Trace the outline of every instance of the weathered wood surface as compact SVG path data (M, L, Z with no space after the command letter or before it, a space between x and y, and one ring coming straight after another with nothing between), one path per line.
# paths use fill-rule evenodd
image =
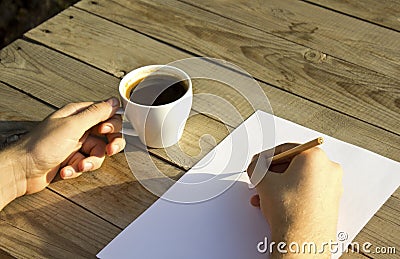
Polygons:
M24 94L22 94L18 91L9 87L1 82L0 85L0 94L1 98L0 107L0 149L5 146L17 140L19 136L21 136L31 130L36 124L46 116L53 111L53 109Z
M118 78L133 68L154 63L163 64L182 58L198 55L212 55L233 61L270 85L259 81L264 91L268 95L275 114L279 116L373 151L396 160L400 160L400 142L396 125L397 111L392 102L397 96L398 81L389 73L376 73L364 68L363 61L351 63L335 57L323 58L323 54L287 40L282 39L186 4L172 1L138 1L134 3L122 2L127 6L122 8L112 1L81 1L77 6L109 19L109 21L73 7L26 34L27 38L39 42L45 46L18 40L0 52L0 80L11 87L1 84L0 93L14 98L22 98L20 103L32 103L35 108L48 107L26 116L26 120L40 120L52 110L46 103L56 108L69 102L104 99L117 93ZM107 159L102 168L73 180L55 182L42 194L21 198L5 209L13 211L15 207L26 208L20 201L36 202L38 208L46 208L46 203L57 204L58 200L85 207L86 219L104 227L100 232L110 232L98 243L89 242L77 256L95 255L95 246L101 248L106 239L115 235L157 199L139 184L128 167L123 153ZM227 126L204 115L196 115L190 118L180 145L188 157L175 156L176 149L166 150L151 150L151 158L136 145L130 146L131 155L141 161L134 170L140 171L148 170L150 164L156 164L158 168L171 177L177 179L183 172L180 168L189 168L209 150L226 136L237 124ZM368 241L377 246L381 245L392 246L400 243L400 221L398 217L400 210L399 189L383 206L356 238L358 242ZM43 245L43 239L56 236L54 244L58 244L59 237L51 232L61 226L57 223L48 233L44 233L44 228L38 228L38 236L26 235L24 240L33 239L33 244L22 254L17 254L12 235L19 236L17 228L8 229L8 224L17 222L31 231L48 210L39 210L24 217L6 217L7 244L0 248L18 257L27 257L32 253L45 257L70 257L69 250L65 253L58 246L44 250L29 251ZM321 81L322 88L327 89L338 77L345 82L366 85L368 92L375 83L383 97L377 101L354 88L349 88L345 95L343 88L333 90L333 95L342 93L352 103L330 103L327 97L317 95L310 99L308 90L299 94L296 87L307 89L304 83L308 81L315 86ZM227 98L247 118L253 111L243 99L228 88L208 83L197 82L194 86L194 93L210 93ZM76 228L83 224L90 229L85 221L80 223L65 213L81 213L76 205L63 205L59 217L69 217L75 221L71 228ZM1 113L0 120L8 121L14 116L20 116L24 110L9 102L7 113ZM235 53L245 39L255 46L250 57ZM266 69L264 61L256 63L272 45L267 41L275 41L277 47L273 49L270 66ZM200 111L209 104L200 98L194 102L193 113ZM66 226L70 242L80 240L81 232L73 232ZM394 256L372 254L367 257L380 258L394 258ZM349 254L342 258L366 258L359 254ZM306 75L301 66L307 67L313 76ZM383 112L371 106L377 103L382 105ZM19 91L27 92L31 97L21 97ZM206 138L200 139L207 132L215 139ZM371 108L369 119L363 108ZM39 218L30 225L24 222ZM32 98L41 99L41 105ZM32 125L20 124L27 129ZM283 57L291 62L282 62ZM356 113L352 114L351 104ZM187 23L179 23L183 18ZM266 70L280 68L272 72ZM94 215L101 217L93 220ZM18 126L10 130L18 130Z
M17 88L30 94L54 106L59 108L67 103L72 102L95 100L103 100L112 96L117 96L118 79L99 70L88 66L82 63L39 45L27 42L22 40L19 40L0 51L0 54L7 58L10 56L15 60L4 65L4 68L0 72L0 76L3 81L13 85ZM192 116L189 124L198 129L202 129L203 134L207 133L212 128L215 132L216 136L219 141L226 136L223 131L217 130L219 126L214 127L215 121L210 118L208 124L201 120L196 119L204 116ZM186 132L185 134L189 136L194 136L184 146L190 147L193 140L197 140L201 137L196 135L198 132ZM69 87L75 91L68 91L68 95L63 95L63 91L67 92L66 87ZM152 149L151 151L156 154L163 150ZM190 165L181 165L188 167L193 166L192 162ZM78 74L79 79L75 79L75 74ZM42 59L36 59L38 55ZM61 69L53 69L58 66Z
M52 112L54 109L46 105L25 94L2 83L0 83L0 97L1 95L0 109L1 113L0 114L0 129L12 131L12 128L16 126L14 122L19 121L24 122L28 120L40 121L41 120ZM5 122L11 122L6 125Z
M210 1L209 5L213 8L221 7L221 12L246 18L245 25L186 4L171 0L161 1L147 0L131 2L126 0L117 2L102 0L95 3L85 0L78 3L77 6L113 21L156 38L197 55L221 58L235 63L260 80L310 100L399 134L398 122L400 118L399 95L400 82L397 75L400 70L399 59L399 46L400 38L398 34L393 35L379 34L380 38L385 38L385 43L374 42L370 44L379 49L390 43L392 48L383 53L363 55L356 53L357 60L345 59L363 48L356 45L379 36L358 35L361 39L348 46L334 35L330 38L314 44L295 41L301 36L293 32L294 39L272 34L265 29L271 29L270 22L275 22L277 26L283 26L288 22L277 20L270 21L264 19L276 19L274 15L263 14L269 10L252 6L255 2L239 1L234 5L221 1ZM34 39L45 38L39 34L50 27L57 32L64 26L54 26L49 22L41 26L39 30L34 30L25 35ZM336 56L323 49L325 45L335 50L343 50L341 55ZM313 21L323 27L332 18L328 17L322 21ZM284 1L282 1L282 8L294 9ZM322 38L318 30L312 38L318 40ZM393 61L385 60L377 64L382 55ZM374 56L372 60L361 60L364 56ZM276 0L265 6L274 5L281 6ZM200 1L196 5L205 5L207 1ZM345 34L352 38L351 33L343 29ZM334 33L342 30L330 28ZM310 11L302 11L314 17ZM46 42L49 46L56 47L50 42ZM303 4L294 1L293 5ZM395 76L390 74L390 70L394 71ZM372 34L376 30L368 29Z
M9 253L5 251L0 249L0 258L5 259L15 259L15 257L10 254Z
M0 213L0 248L17 258L87 258L92 257L118 234L121 230L84 209L47 189L37 194L22 197L16 200L4 208Z
M0 258L30 258L34 257L41 258L45 257L52 258L85 258L92 257L117 234L122 230L113 225L50 190L46 189L40 193L20 198L10 204L0 212L0 249L4 249L0 254ZM2 102L0 106L0 131L2 135L27 132L55 109L4 84L0 84L0 94Z
M355 17L390 28L395 30L400 31L400 22L399 18L400 9L400 5L399 1L393 0L383 0L379 1L371 0L354 1L338 0L334 1L328 0L306 0L304 1L312 3Z
M365 256L356 252L352 253L354 252L347 252L349 253L345 253L339 258L342 259L364 259L369 258Z
M400 221L399 217L400 213L400 207L399 190L397 190L396 194L386 201L382 207L371 219L363 229L357 236L354 240L362 244L365 242L369 242L374 246L370 248L372 250L379 246L384 247L395 247L396 254L367 254L373 258L383 258L387 259L399 257L400 246L399 229Z
M348 130L352 128L346 123L350 122L349 124L355 123L357 125L365 125L363 130L369 130L377 128L367 124L361 122L357 120L341 114L332 111L323 107L318 106L314 103L308 102L303 99L289 94L283 91L278 90L274 88L268 87L265 84L264 87L267 92L271 92L274 98L270 97L272 104L275 99L276 105L274 109L275 111L279 111L282 109L281 113L284 114L289 113L291 115L293 115L295 119L305 118L309 120L303 121L303 123L312 128L315 123L317 127L325 127L325 132L329 134L335 136L339 131L339 133L343 130ZM123 226L128 223L133 218L127 217L116 217L112 215L106 215L111 211L105 212L100 208L93 208L97 206L95 201L89 199L87 200L81 200L82 203L96 211L96 213L105 217L120 226ZM85 41L94 48L97 48L96 41L100 44L105 44L104 42L108 40L102 36L98 36L97 38L93 38L89 40L85 38L79 38L79 41ZM100 67L107 67L107 65L110 60L106 58L100 59L99 55L97 58L102 61L99 63L92 63L93 66ZM76 180L79 181L85 181L85 186L89 186L93 185L94 180L89 177ZM174 53L179 51L167 46L164 46L165 51L166 55L174 55ZM105 27L106 20L101 23L102 20L96 17L96 23L92 22L91 24L96 24L100 27ZM214 94L222 95L227 93L228 89L219 89L220 93L218 90L214 90ZM34 48L39 49L35 51L50 51L42 47L33 46L31 52L35 53ZM85 53L84 54L82 49L82 57L80 56L80 52L76 53L75 54L77 58L83 59L83 61L88 62L84 57ZM193 145L193 143L197 143L198 138L190 138L190 141L186 141L186 143ZM325 118L324 114L328 115L329 120L326 120L327 124L321 123L320 118ZM66 46L63 44L65 35L63 35L57 45ZM341 125L336 123L344 117L345 124ZM120 68L126 69L127 65L116 63ZM78 188L76 191L77 193L84 191L84 189L78 189L81 184L77 184ZM79 18L79 12L73 14L75 18ZM113 25L116 27L111 31L118 32L118 26ZM170 159L164 154L158 154L166 159ZM79 32L79 27L74 27L78 25L74 25L76 24L70 26L73 27ZM349 132L346 132L341 135L349 137ZM304 113L298 113L302 106L304 110ZM377 129L387 134L392 135L392 134L380 129ZM118 203L118 206L112 207L114 210L121 207ZM311 115L311 118L305 117L305 113ZM396 135L393 135L393 141L398 139ZM391 226L387 228L395 231L397 230ZM60 51L67 52L69 49L60 49ZM136 216L141 212L132 213L132 215ZM364 132L361 136L370 136ZM204 132L213 132L212 130L208 129ZM114 51L110 44L110 52ZM52 32L54 37L59 34ZM142 52L143 57L148 53ZM58 57L55 53L50 56ZM62 23L66 22L60 19L59 22ZM77 34L71 37L79 37L77 32ZM199 123L195 125L204 125L204 123ZM370 141L365 140L365 143L370 143ZM65 58L61 54L59 58ZM110 79L110 84L114 82L111 81L114 79ZM135 54L133 49L131 55ZM142 208L143 211L146 207L145 205ZM140 63L137 63L136 66L140 66ZM185 166L192 166L190 163ZM86 16L86 20L91 17ZM194 130L189 130L192 132L197 132ZM103 200L103 204L108 202ZM234 105L240 105L240 102ZM364 131L359 129L360 133ZM64 17L69 19L67 15ZM143 42L143 44L147 44L147 42ZM91 78L95 78L95 76L91 76ZM374 137L378 134L373 134ZM308 105L303 107L306 103ZM289 110L293 110L290 113L289 112ZM110 202L115 204L114 201ZM53 38L53 41L57 40ZM136 46L140 48L140 45ZM78 52L78 49L74 50ZM195 87L195 93L197 90ZM314 110L314 113L310 112ZM217 132L221 132L218 129ZM373 148L372 144L370 148ZM28 43L23 43L28 45ZM198 127L193 127L194 129ZM386 208L384 206L383 210ZM187 124L190 125L190 122ZM152 39L148 39L149 41ZM57 88L58 86L54 86ZM274 96L274 92L276 93ZM196 108L195 104L194 108ZM197 107L199 109L201 107ZM320 129L318 130L324 131ZM380 228L379 226L376 228Z
M138 40L136 44L125 52L124 56L131 56L135 59L142 60L148 56L152 59L153 51L146 52L142 49L155 44L152 39L128 30L123 27L75 9L71 8L27 33L27 36L39 41L60 51L111 73L116 70L128 71L149 62L120 61L117 55L114 60L109 53L118 53L119 46L112 43L120 41L118 35ZM363 122L288 93L265 84L261 83L268 97L275 114L279 116L346 141L363 147L396 160L400 160L400 140L398 136ZM227 95L228 88L215 88L208 84L199 84L199 88L194 89L194 93L209 93L226 98L248 116L252 112L250 108L243 105L243 98L237 98L232 89ZM174 61L174 57L186 58L191 56L166 45L158 46L158 51L164 50L162 57L164 63ZM105 27L116 35L112 38L102 34L86 34L79 33L86 28L74 21L79 20L84 19L92 26L96 26L95 31ZM194 110L202 110L207 104L195 99ZM45 28L51 32L51 36L40 33ZM107 51L97 52L98 48L102 50L104 46L108 46ZM117 83L110 79L109 85L113 84L116 90ZM79 42L86 42L86 48L81 48ZM70 37L76 39L74 42L69 42ZM97 61L90 59L95 54ZM68 19L71 15L75 19ZM57 31L60 27L65 29Z
M232 2L228 0L211 0L199 1L181 0L192 5L197 6L266 32L277 36L317 50L328 55L351 62L392 77L397 79L400 68L400 47L398 43L400 39L400 33L372 24L301 1L291 0L287 1L271 0L267 2L259 1L248 1L242 0ZM371 8L376 7L373 3ZM387 15L382 12L382 16Z
M112 222L122 228L126 227L129 223L139 215L156 200L156 197L144 189L134 178L125 160L124 154L122 153L111 158L107 158L102 168L93 173L89 173L82 177L69 181L59 181L59 179L50 185L49 189L62 195L85 207L88 210L92 211L97 215ZM10 118L17 120L17 124L13 121L1 121L5 123L0 125L0 132L7 132L10 134L21 131L21 129L29 131L32 127L26 128L25 124L30 122L32 125L36 125L38 121L31 121L32 118L41 120L54 110L54 109L27 96L3 84L0 92L6 96L12 96L15 101L25 102L22 106L29 104L32 109L27 109L24 113L21 109L19 102L10 102L9 106L1 107L1 114L3 119ZM181 171L167 164L158 159L154 158L153 162L167 175L171 177L180 175ZM145 156L147 154L136 148L135 155L139 161L150 162ZM142 167L138 167L134 170L146 170L146 164ZM22 114L14 115L17 110L20 110ZM13 127L9 127L10 123Z

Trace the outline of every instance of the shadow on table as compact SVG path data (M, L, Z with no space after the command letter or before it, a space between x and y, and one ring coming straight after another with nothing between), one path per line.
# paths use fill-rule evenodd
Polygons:
M7 146L8 145L18 140L23 135L27 133L41 121L0 121L0 150Z
M83 175L75 179L67 180L61 180L59 176L54 180L50 187L39 193L22 197L14 201L0 212L0 248L14 256L19 257L78 258L92 258L124 228L135 219L156 201L158 197L147 190L137 181L129 168L123 153L121 153L106 159L101 169ZM138 170L144 173L148 172L150 166L159 163L169 170L166 174L174 180L178 180L185 172L171 165L165 166L165 161L155 159L147 153L146 148L137 139L129 142L127 149L131 155L137 159L134 170ZM17 127L14 121L11 126L0 122L0 128L5 132L14 132L18 129L30 129L38 122L24 122ZM154 184L162 184L165 190L165 178L161 179L155 177L145 180ZM202 179L211 178L206 175Z
M124 228L155 202L159 198L146 190L132 177L131 181L115 184L100 186L79 194L69 196L67 200L53 193L53 190L46 189L39 193L22 197L9 204L0 214L0 226L2 235L0 244L0 248L2 248L12 255L18 257L63 258L92 258ZM79 178L84 182L94 176L86 175L70 181L62 181L55 183L69 190ZM241 188L247 188L247 184L240 182ZM248 196L243 199L248 201Z

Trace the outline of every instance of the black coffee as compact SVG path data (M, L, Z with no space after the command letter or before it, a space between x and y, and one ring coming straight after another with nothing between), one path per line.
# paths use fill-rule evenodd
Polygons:
M167 104L175 101L182 97L186 93L188 89L188 85L187 80L179 81L182 80L172 76L166 75L157 75L151 76L151 75L141 80L139 80L130 85L129 85L127 93L129 93L129 96L127 96L131 101L135 103L144 105L155 106Z

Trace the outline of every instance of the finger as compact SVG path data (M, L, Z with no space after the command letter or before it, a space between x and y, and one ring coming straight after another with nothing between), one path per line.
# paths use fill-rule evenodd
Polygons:
M85 109L91 105L95 103L93 102L81 102L79 103L70 103L64 106L60 109L53 113L50 117L53 118L61 118L70 116L80 112L81 111Z
M81 172L85 172L95 170L99 168L102 164L104 160L105 156L106 144L103 140L94 136L88 136L88 137L82 146L81 151L89 156L79 162L78 167Z
M104 161L105 157L103 154L103 157L94 156L90 156L84 159L79 163L78 167L81 172L86 172L95 170L99 169Z
M90 134L88 131L84 133L84 134L79 140L80 148L86 140L90 135Z
M106 141L98 137L91 135L89 135L86 139L84 143L82 144L81 151L82 152L87 155L92 156L92 155L101 157L104 156L105 153Z
M79 124L79 128L82 132L82 133L88 130L99 123L107 120L113 116L119 107L119 100L115 98L111 98L104 102L95 103L78 113L74 115L71 119L74 123Z
M102 134L117 133L121 131L122 129L122 119L120 115L114 115L109 119L93 128L92 132L95 134Z
M82 153L78 152L74 153L65 163L65 165L67 165L60 169L60 175L62 179L69 179L74 178L80 175L81 175L81 173L78 167L79 162L83 160L85 157Z
M284 186L286 185L287 181L286 177L287 175L283 173L275 173L268 171L260 181L256 184L256 188L257 192L260 196L261 197L265 198L267 194L275 193L279 193L280 189Z
M254 195L253 195L250 200L251 205L255 206L253 207L258 207L259 209L260 205L260 198L258 194Z
M247 170L248 176L251 178L257 165L258 164L262 161L260 160L265 160L265 159L273 156L273 153L275 148L270 148L272 149L265 150L253 156L251 162L248 167ZM268 165L265 161L265 169L268 169Z
M122 134L120 133L115 133L111 134L108 134L107 137L109 143L107 145L106 149L107 155L111 156L118 153L124 149L126 145L126 142L124 138L122 138Z

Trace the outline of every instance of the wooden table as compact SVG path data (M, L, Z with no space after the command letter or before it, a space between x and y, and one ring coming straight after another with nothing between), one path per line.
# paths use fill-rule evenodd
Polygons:
M126 72L138 67L150 64L164 64L180 59L196 56L207 56L227 60L245 69L256 78L269 98L275 115L362 147L400 162L400 1L339 1L317 0L298 1L290 0L249 1L207 0L200 1L144 0L137 1L83 0L28 32L0 51L0 130L3 137L25 132L54 110L70 102L105 99L110 96L117 96L117 84ZM103 168L73 180L57 181L40 193L17 199L0 212L0 257L91 258L157 199L137 182L128 167L124 153L106 159ZM217 142L221 141L235 125L226 126L217 120L205 115L197 115L190 118L180 145L192 159L171 159L163 149L151 150L153 162L168 175L178 177L212 148L213 143L205 141L201 152L198 141L203 134L211 134ZM400 258L400 190L397 190L357 236L356 242L370 242L375 246L395 247L398 254L347 254L342 258ZM245 100L227 87L215 87L207 83L196 83L194 93L209 92L225 97L247 118L252 112ZM206 103L194 101L193 110L198 111ZM140 162L145 153L137 149L137 158Z

